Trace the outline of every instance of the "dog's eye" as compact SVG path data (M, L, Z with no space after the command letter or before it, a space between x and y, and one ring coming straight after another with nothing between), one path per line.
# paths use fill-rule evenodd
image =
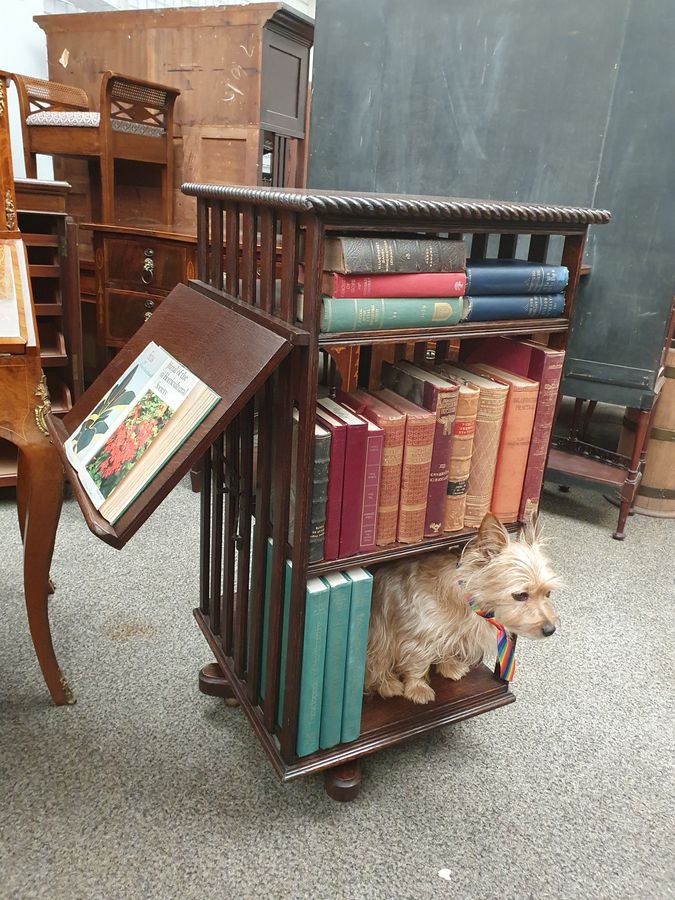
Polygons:
M551 593L550 589L548 592L547 590L546 597L548 598L550 597Z
M527 601L529 598L529 594L526 592L516 593L512 594L513 599L519 602Z

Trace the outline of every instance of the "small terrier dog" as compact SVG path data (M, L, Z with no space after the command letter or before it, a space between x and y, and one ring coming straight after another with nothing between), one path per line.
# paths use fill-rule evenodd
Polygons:
M484 615L510 633L542 639L554 633L558 619L550 598L551 591L560 584L543 553L539 523L526 525L518 539L511 540L509 533L493 515L488 513L483 519L478 533L459 556L444 549L414 560L383 566L375 573L366 665L366 691L375 691L385 698L401 695L413 702L423 704L434 700L435 693L428 680L431 666L435 666L441 676L456 680L461 678L486 655L494 655L496 646L495 628Z

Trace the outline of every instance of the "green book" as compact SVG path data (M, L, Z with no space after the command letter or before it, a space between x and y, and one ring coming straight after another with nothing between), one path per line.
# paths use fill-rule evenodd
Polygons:
M344 574L351 583L351 601L347 645L347 654L342 719L341 742L356 741L360 733L365 670L372 588L372 574L358 566L347 570Z
M323 750L340 743L341 736L346 660L351 598L351 582L342 573L332 573L323 577L323 581L330 589L330 600L328 618L328 629L325 664L323 678L323 698L321 714L320 745Z
M305 756L319 749L322 708L323 683L327 633L329 625L329 608L330 590L321 578L310 578L307 583L301 674L298 715L298 728L296 749L298 756Z
M463 310L463 298L406 298L376 299L336 298L324 297L322 301L320 331L326 333L450 326L459 323Z

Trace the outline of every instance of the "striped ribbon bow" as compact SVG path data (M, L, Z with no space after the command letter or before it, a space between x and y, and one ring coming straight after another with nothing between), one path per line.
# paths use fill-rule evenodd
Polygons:
M494 613L483 611L473 599L467 598L471 608L475 613L483 618L496 629L497 635L497 659L500 678L508 682L512 680L515 674L515 650L514 645L505 628L501 624L494 620Z

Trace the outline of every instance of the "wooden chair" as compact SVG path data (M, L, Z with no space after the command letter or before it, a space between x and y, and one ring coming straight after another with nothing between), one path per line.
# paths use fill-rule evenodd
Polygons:
M88 159L93 218L105 224L115 224L115 181L114 168L116 160L130 160L157 165L161 168L162 222L167 226L172 226L173 152L173 108L180 91L174 88L107 71L103 76L100 94L100 112L90 111L87 94L81 89L58 83L11 73L2 73L14 81L18 94L27 177L36 178L36 154L59 155Z

